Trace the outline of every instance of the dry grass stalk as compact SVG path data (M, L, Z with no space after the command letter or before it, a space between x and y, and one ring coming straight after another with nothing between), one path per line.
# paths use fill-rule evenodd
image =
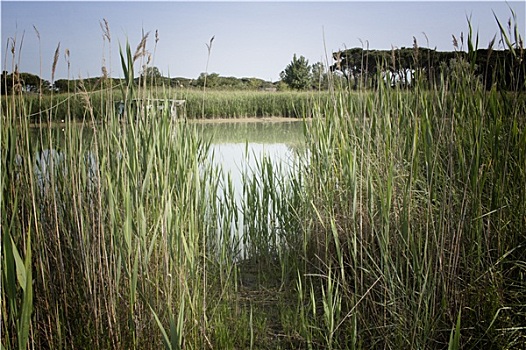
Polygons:
M340 70L341 70L341 51L338 51L335 55L336 65L337 63L337 69Z
M37 36L38 40L40 40L40 34L35 25L33 25L34 30Z
M18 69L18 65L15 64L15 67L13 75L13 88L16 93L21 92L22 88L22 82L21 84L20 74Z
M54 58L52 66L52 83L54 80L56 69L56 67L58 62L60 47L60 42L59 42L57 47L55 51Z
M102 66L101 71L102 69L102 77L104 80L108 78L109 74L108 76L108 72L106 66Z
M137 59L146 55L146 45L147 39L149 35L149 32L145 33L147 34L143 34L142 38L136 49L135 53L133 57L133 58L134 63Z
M456 35L452 35L452 39L453 47L458 50L459 46L458 45L458 41L456 37L454 36Z
M104 18L103 17L103 22L100 22L100 25L103 32L103 37L105 37L111 44L111 38L108 21Z
M395 70L396 70L396 59L395 52L395 48L392 44L391 57L391 61L392 69Z
M424 35L424 36L426 40L426 47L428 48L430 47L429 43L429 39L426 33L424 32L421 33Z
M70 50L68 49L66 49L64 55L64 57L68 65L68 71L70 67Z
M418 65L419 57L419 49L416 37L414 35L413 38L413 42L414 60L417 65Z
M94 117L92 116L94 116L93 105L92 105L89 93L88 93L83 80L82 78L79 78L79 86L78 86L80 94L86 105L88 111L93 121ZM95 84L98 85L98 84L99 83Z

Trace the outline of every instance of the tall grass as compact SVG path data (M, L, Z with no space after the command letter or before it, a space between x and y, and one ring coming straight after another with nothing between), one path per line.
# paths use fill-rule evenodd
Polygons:
M7 349L48 348L147 348L186 349L222 348L397 349L520 348L525 342L526 156L526 100L521 85L516 91L484 90L484 84L474 77L471 62L458 60L433 88L394 89L380 85L373 91L348 92L336 89L329 94L218 93L207 90L205 106L200 93L186 92L189 117L211 116L293 115L314 118L304 124L307 151L287 172L267 157L244 174L241 199L236 198L233 180L210 162L209 141L198 134L198 124L172 120L166 112L130 105L133 98L173 97L169 89L158 91L133 81L134 66L146 56L146 34L133 55L128 44L120 53L126 80L119 94L111 89L92 94L80 88L78 108L66 103L68 116L80 115L81 124L68 117L57 129L48 122L35 129L30 125L35 104L52 121L60 107L59 96L52 96L50 107L17 93L2 101L0 192L2 248L2 347ZM123 99L127 108L123 121L115 116L114 101ZM514 46L518 71L523 47ZM470 47L476 48L476 40L469 34Z
M185 107L179 111L189 119L210 119L227 118L232 119L241 118L280 117L301 119L305 116L312 117L311 105L316 102L326 103L330 97L328 93L290 91L273 92L257 91L215 91L207 88L206 95L206 100L203 105L203 93L196 90L185 90L170 88L148 87L141 92L152 98L177 99L186 100ZM47 118L50 112L55 123L70 118L79 121L84 117L85 103L83 96L80 91L73 93L37 96L25 96L29 117L34 122L38 122L40 117ZM110 101L116 101L124 100L126 93L121 90L105 88L107 84L103 83L103 88L89 93L92 105L98 107L93 110L96 122L105 122L108 118L107 111L111 112L116 106L109 105ZM4 113L8 103L4 103L2 107ZM6 101L5 97L1 98Z
M290 91L284 92L244 91L215 91L208 89L206 93L206 102L202 111L200 108L202 95L196 91L190 90L186 91L181 95L186 101L186 109L187 117L191 119L201 118L203 116L208 119L221 118L267 117L303 118L305 116L311 116L311 106L313 102L320 98L328 99L328 95L319 95L319 93Z
M204 162L207 156L208 144L197 137L195 126L173 121L167 115L161 116L154 111L136 119L137 115L129 112L127 122L122 124L115 115L103 125L95 123L94 109L107 104L95 104L90 95L84 92L84 119L91 123L80 124L67 120L58 130L51 126L40 125L44 138L39 140L30 128L28 108L15 109L19 114L12 114L10 108L2 117L2 277L7 289L2 289L2 305L11 305L2 310L2 345L7 348L62 348L156 348L163 344L172 348L203 348L211 341L210 324L216 322L214 311L220 306L224 294L218 292L232 284L231 274L221 280L210 277L221 271L229 269L225 262L232 264L233 259L217 259L209 250L213 243L215 228L215 199L219 178L216 171ZM25 96L12 97L24 108ZM131 98L142 91L127 87ZM126 69L135 62L123 60Z
M380 86L374 94L365 92L355 98L341 93L335 95L332 106L320 106L308 134L311 154L307 187L310 194L312 212L305 250L306 263L304 275L299 278L301 301L310 304L304 315L307 325L305 339L315 339L331 348L445 348L509 348L524 345L524 265L526 180L524 170L526 107L524 93L483 89L483 84L475 80L469 62L459 61L454 75L442 77L442 84L434 90L422 90L418 85L410 93Z

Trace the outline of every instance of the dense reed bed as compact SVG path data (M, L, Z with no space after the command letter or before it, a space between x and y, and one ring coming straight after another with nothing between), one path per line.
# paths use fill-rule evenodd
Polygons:
M328 93L289 91L274 92L256 91L219 91L207 90L203 103L203 93L193 90L185 92L182 96L187 100L187 116L192 119L199 118L230 118L253 117L279 117L302 118L306 116L311 117L311 108L312 104L320 99L328 100L329 96ZM204 116L200 106L204 103Z
M2 319L1 340L3 348L197 349L212 348L404 349L521 348L526 342L526 101L523 85L515 91L487 90L473 76L469 62L460 62L454 75L443 74L439 85L424 89L418 84L410 91L378 86L374 91L338 92L308 96L298 111L310 120L304 124L307 149L287 171L265 157L243 177L242 196L237 199L231 178L210 162L209 141L197 133L198 124L177 120L141 104L137 110L127 101L124 122L115 116L114 102L124 96L126 101L151 94L151 89L132 84L135 59L128 48L121 56L127 82L118 95L109 89L99 101L83 91L82 123L74 122L71 112L58 129L49 124L31 128L31 103L25 95L8 96L2 109L1 148ZM217 98L211 115L245 116L229 109L230 99L207 90L205 104ZM55 120L54 108L48 108L42 120ZM246 94L239 94L235 101L251 100ZM250 110L259 108L256 101L247 101ZM97 114L105 116L104 124L98 122ZM523 48L514 47L519 59Z
M526 106L523 94L483 90L460 82L456 89L442 88L435 91L421 91L417 88L409 93L380 88L376 94L365 93L359 98L349 99L345 94L337 96L334 105L320 110L310 130L310 176L306 181L312 200L313 219L309 221L306 245L306 272L301 282L303 302L308 305L305 318L312 335L322 340L330 348L452 348L519 348L526 343L524 324L526 280L524 276L526 217L526 158Z
M306 116L312 117L311 105L315 102L325 103L329 98L329 94L317 92L282 91L275 92L259 91L221 91L207 90L204 95L202 91L193 89L147 87L143 92L150 98L179 99L186 100L185 108L180 111L189 119L244 118L249 117L255 118L268 117L302 118ZM72 93L40 96L36 94L25 96L25 114L34 122L46 121L50 113L55 123L70 118L81 121L85 114L85 93L82 89ZM110 94L106 88L95 92L89 92L91 104L97 107L93 109L94 117L97 122L102 122L108 119L106 112ZM116 102L124 100L122 93L119 89L113 89L111 96L111 101ZM2 112L6 113L8 101L3 95Z
M19 319L27 311L16 303L21 300L22 305L31 298L27 287L18 290L16 276L25 275L33 283L31 328L27 329L24 337L36 348L135 348L156 347L161 345L162 338L155 320L181 319L175 332L182 332L182 321L191 316L186 311L196 312L206 299L195 299L210 287L203 277L205 270L199 265L205 262L207 244L203 234L210 230L207 216L209 197L217 182L210 169L202 166L202 160L206 155L206 145L197 140L194 133L182 125L171 126L163 122L147 124L149 128L131 125L122 128L117 123L100 130L66 123L61 144L51 136L44 145L32 146L27 125L5 123L9 131L2 139L13 153L9 168L3 171L3 203L2 212L5 273L7 277L3 296L5 304L2 335L3 342L8 347L21 342ZM31 262L22 266L18 265L18 255L28 257L33 250ZM91 141L86 145L85 132L91 133ZM198 321L205 314L194 314ZM214 271L211 264L206 273ZM181 345L181 338L173 341Z

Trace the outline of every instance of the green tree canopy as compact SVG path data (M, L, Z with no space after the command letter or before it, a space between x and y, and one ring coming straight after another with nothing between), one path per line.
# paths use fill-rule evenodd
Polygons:
M333 53L334 64L329 67L332 72L339 72L348 79L357 77L374 78L379 71L395 71L408 68L419 70L422 78L430 85L440 81L441 74L449 74L454 72L461 60L469 62L472 66L474 76L479 76L488 90L494 85L501 89L514 89L516 85L526 88L525 80L526 74L526 60L517 60L511 50L477 49L470 53L462 51L439 51L432 49L419 47L397 49L387 50L365 50L361 48L353 48ZM374 82L370 82L365 84L369 86Z
M73 81L65 79L58 79L57 81L56 79L53 85L53 86L57 92L64 92L73 90L75 87L75 81Z
M35 93L40 92L41 89L43 93L46 92L50 89L50 84L47 80L43 80L37 75L33 74L24 72L18 73L19 72L9 74L7 71L2 71L1 80L1 95L12 93L10 92Z
M326 69L323 63L321 62L317 62L312 65L312 82L313 88L325 89L328 88L328 79Z
M220 77L218 73L209 73L209 74L202 72L204 73L201 73L196 82L197 86L203 87L205 84L205 80L206 82L206 86L210 88L214 88L218 86Z
M147 85L158 85L162 84L162 75L160 71L157 67L153 66L145 66L141 74L141 78L145 80Z
M160 78L161 76L161 74L158 68L154 66L147 66L143 71L142 76L145 77L156 78Z
M308 62L303 56L298 57L294 53L293 59L289 65L280 74L281 80L293 89L302 90L310 88L311 84L311 68Z

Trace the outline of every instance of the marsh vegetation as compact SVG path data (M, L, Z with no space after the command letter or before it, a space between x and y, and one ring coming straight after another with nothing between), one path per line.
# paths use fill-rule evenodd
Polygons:
M82 108L70 113L58 129L49 122L31 126L31 110L41 102L16 93L3 99L0 136L1 150L2 319L1 340L3 348L194 349L218 348L223 349L434 349L521 348L526 342L526 104L522 79L510 90L501 90L496 83L489 89L474 76L470 62L460 58L453 74L442 74L438 83L405 90L379 84L372 90L335 89L310 96L289 108L303 118L303 143L285 175L277 163L264 156L242 178L241 196L237 197L232 178L211 160L211 138L204 136L199 124L172 119L163 111L129 108L124 121L115 117L114 101L150 94L153 89L133 83L133 69L143 50L133 55L128 46L121 54L126 81L117 97L113 90L102 90L96 95L81 91ZM218 99L210 116L244 116L263 106L242 94L233 101L207 90L205 106ZM517 62L524 59L522 40L506 41ZM53 121L57 106L51 105L38 117L43 121ZM267 105L279 104L269 94ZM95 116L105 115L103 124Z

